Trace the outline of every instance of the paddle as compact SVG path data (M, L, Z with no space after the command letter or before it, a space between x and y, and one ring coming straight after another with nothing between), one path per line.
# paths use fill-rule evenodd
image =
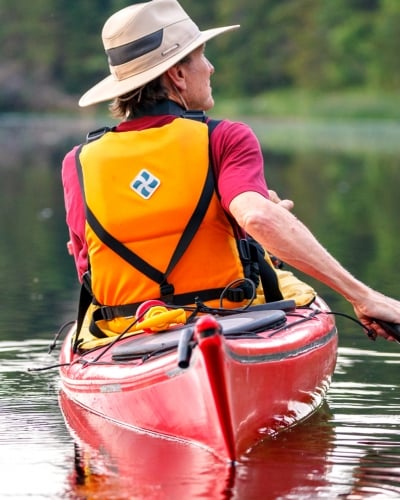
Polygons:
M398 342L400 342L400 324L387 322L382 320L375 319L374 321L378 324L384 329L386 333L392 337Z

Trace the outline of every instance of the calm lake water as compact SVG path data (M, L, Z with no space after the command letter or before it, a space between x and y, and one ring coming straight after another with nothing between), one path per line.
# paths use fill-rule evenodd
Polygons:
M0 302L0 499L231 499L370 499L400 498L400 345L379 340L371 343L353 322L339 317L340 349L334 379L325 404L311 419L277 438L261 443L233 470L202 451L125 431L83 412L78 420L65 422L61 408L69 402L59 400L57 370L29 371L57 363L57 350L48 355L48 348L60 325L74 318L78 290L74 267L65 245L67 239L60 179L60 164L64 153L77 141L81 130L96 128L89 120L69 122L50 117L33 117L23 126L19 116L0 120L0 142L3 148L0 163ZM270 186L296 202L295 212L330 250L356 275L387 294L400 297L399 263L400 249L399 189L400 183L400 133L395 125L379 123L353 127L348 124L321 124L312 127L259 121L253 125L265 143L266 173ZM351 309L345 301L325 288L314 284L335 311L351 314ZM154 474L152 463L165 455L165 469ZM102 439L93 439L100 428Z

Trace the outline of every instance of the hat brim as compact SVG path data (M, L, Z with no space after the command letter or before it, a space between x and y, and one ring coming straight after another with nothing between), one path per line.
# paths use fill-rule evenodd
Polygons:
M83 107L102 102L111 100L143 86L161 75L180 60L197 48L209 40L225 32L237 29L241 26L233 25L231 26L223 27L211 29L200 32L200 36L186 47L180 53L173 56L161 64L135 75L122 80L118 80L112 75L110 75L98 83L86 92L79 100L79 106Z

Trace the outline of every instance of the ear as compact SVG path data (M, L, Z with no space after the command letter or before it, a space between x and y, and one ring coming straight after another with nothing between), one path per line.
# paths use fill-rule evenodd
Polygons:
M184 66L178 63L166 71L166 74L169 78L177 90L182 91L186 89L186 77L185 75Z

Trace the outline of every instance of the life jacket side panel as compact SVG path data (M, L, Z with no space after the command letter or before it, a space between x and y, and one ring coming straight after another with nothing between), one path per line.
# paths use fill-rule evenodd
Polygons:
M113 236L158 270L165 272L180 238L199 200L205 181L208 169L208 129L206 124L186 119L178 118L169 124L159 128L125 132L109 132L99 139L84 146L80 154L86 203L103 227ZM232 229L214 193L206 215L198 231L178 264L168 277L168 281L174 285L176 294L222 287L244 275ZM93 293L99 304L116 305L132 303L158 297L160 293L159 285L134 268L110 248L104 244L87 224L86 235L91 266Z

